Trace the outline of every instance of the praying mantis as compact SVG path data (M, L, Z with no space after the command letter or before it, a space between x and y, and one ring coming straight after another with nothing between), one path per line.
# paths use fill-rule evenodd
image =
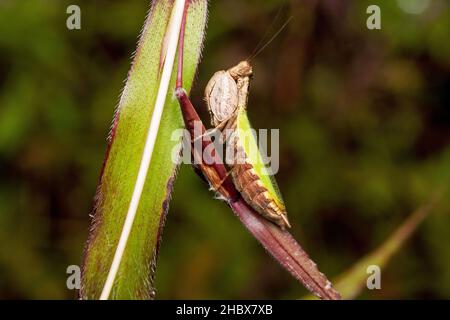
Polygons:
M212 123L216 129L227 128L235 132L229 140L236 154L241 155L243 159L228 166L228 171L224 172L224 167L217 164L217 156L215 152L212 165L200 164L199 169L214 190L227 200L232 201L240 196L257 212L283 229L290 227L285 206L275 180L269 174L257 145L255 138L251 135L244 139L244 134L252 129L246 112L248 100L250 80L253 74L252 67L248 61L242 61L230 69L216 72L207 84L205 91L205 99L212 118ZM182 46L184 39L184 31L180 35L180 49L177 82L175 94L180 104L186 126L190 131L193 140L202 139L203 149L213 142L205 133L205 129L202 124L202 134L194 137L193 121L201 121L182 87L182 65L183 61ZM230 188L231 183L235 188Z
M270 174L263 162L262 157L255 139L253 135L249 134L251 127L246 111L248 103L249 88L250 80L253 74L252 67L248 61L242 61L230 69L216 72L207 84L205 91L205 99L212 118L212 124L217 128L231 129L233 133L228 140L235 154L242 159L235 159L229 168L234 185L241 195L250 206L265 218L275 223L283 229L290 226L287 216L287 212L276 182Z

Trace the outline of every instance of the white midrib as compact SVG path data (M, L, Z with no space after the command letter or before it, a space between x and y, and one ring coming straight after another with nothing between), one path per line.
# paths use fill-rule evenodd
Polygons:
M173 7L167 33L169 34L166 58L164 62L163 70L151 121L146 140L137 178L128 210L119 241L114 256L107 278L99 300L106 300L108 299L120 266L126 246L139 204L152 156L156 140L164 105L168 91L171 76L175 58L178 40L180 33L181 26L185 2L185 0L176 0Z

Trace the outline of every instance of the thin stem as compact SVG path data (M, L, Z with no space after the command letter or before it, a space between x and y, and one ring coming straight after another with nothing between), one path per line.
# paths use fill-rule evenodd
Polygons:
M187 1L184 8L183 15L181 25L178 48L179 48L178 65L176 84L176 88L182 88L182 77L183 69L184 47L184 40L185 36L186 20L188 7L188 3Z
M202 139L202 150L197 150L194 144L191 149L193 153L200 151L200 154L195 155L194 158L201 159L204 161L203 156L203 152L212 142L209 136L205 135L206 130L199 116L182 86L183 63L184 53L184 45L186 21L188 5L186 4L183 16L178 46L179 50L177 76L175 94L179 102L186 128L190 131L192 141L196 141L198 139ZM217 150L211 152L214 158L211 165L204 164L200 164L202 171L214 172L220 182L220 187L218 191L222 190L226 192L223 196L230 201L234 201L239 198L239 194L227 173L227 170L224 165L220 163ZM194 135L196 134L194 127L195 122L201 124L201 129L198 136ZM208 160L207 163L211 163Z
M235 214L252 234L277 261L309 290L321 299L333 300L337 300L341 299L340 294L332 287L331 283L324 274L319 271L316 264L309 257L299 244L288 231L282 230L274 224L255 212L242 198L229 204Z

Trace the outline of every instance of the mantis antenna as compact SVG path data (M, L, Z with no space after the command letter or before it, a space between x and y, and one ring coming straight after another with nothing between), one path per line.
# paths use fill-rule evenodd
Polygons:
M286 27L290 22L292 20L293 16L290 16L285 22L271 38L263 45L258 49L251 55L245 60L250 61L253 59L258 55L275 39ZM275 18L275 19L278 17L279 11L277 15ZM261 44L261 40L260 42L256 48ZM263 40L265 37L264 35Z

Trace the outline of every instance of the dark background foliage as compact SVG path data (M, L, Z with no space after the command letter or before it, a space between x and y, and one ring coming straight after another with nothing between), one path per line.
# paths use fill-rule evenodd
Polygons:
M214 71L230 67L249 56L266 33L273 35L289 16L293 16L291 23L254 61L254 74L248 112L255 128L280 128L280 169L277 177L293 225L292 232L328 276L335 277L378 245L416 208L428 200L440 185L447 183L450 171L450 3L444 0L416 1L248 0L211 1L209 23L204 51L192 97L206 122L208 118L202 99L202 91ZM0 4L0 298L73 298L76 294L65 287L67 265L79 264L89 225L89 214L106 145L106 139L113 114L148 7L148 0L106 1L6 0ZM270 258L222 202L213 200L211 194L187 165L181 167L173 195L158 264L157 284L158 298L300 298L306 291ZM382 274L382 290L363 292L363 298L450 298L449 193ZM82 11L82 30L72 32L65 27L66 9L69 4L78 4ZM369 4L381 5L382 30L366 29L366 9Z

